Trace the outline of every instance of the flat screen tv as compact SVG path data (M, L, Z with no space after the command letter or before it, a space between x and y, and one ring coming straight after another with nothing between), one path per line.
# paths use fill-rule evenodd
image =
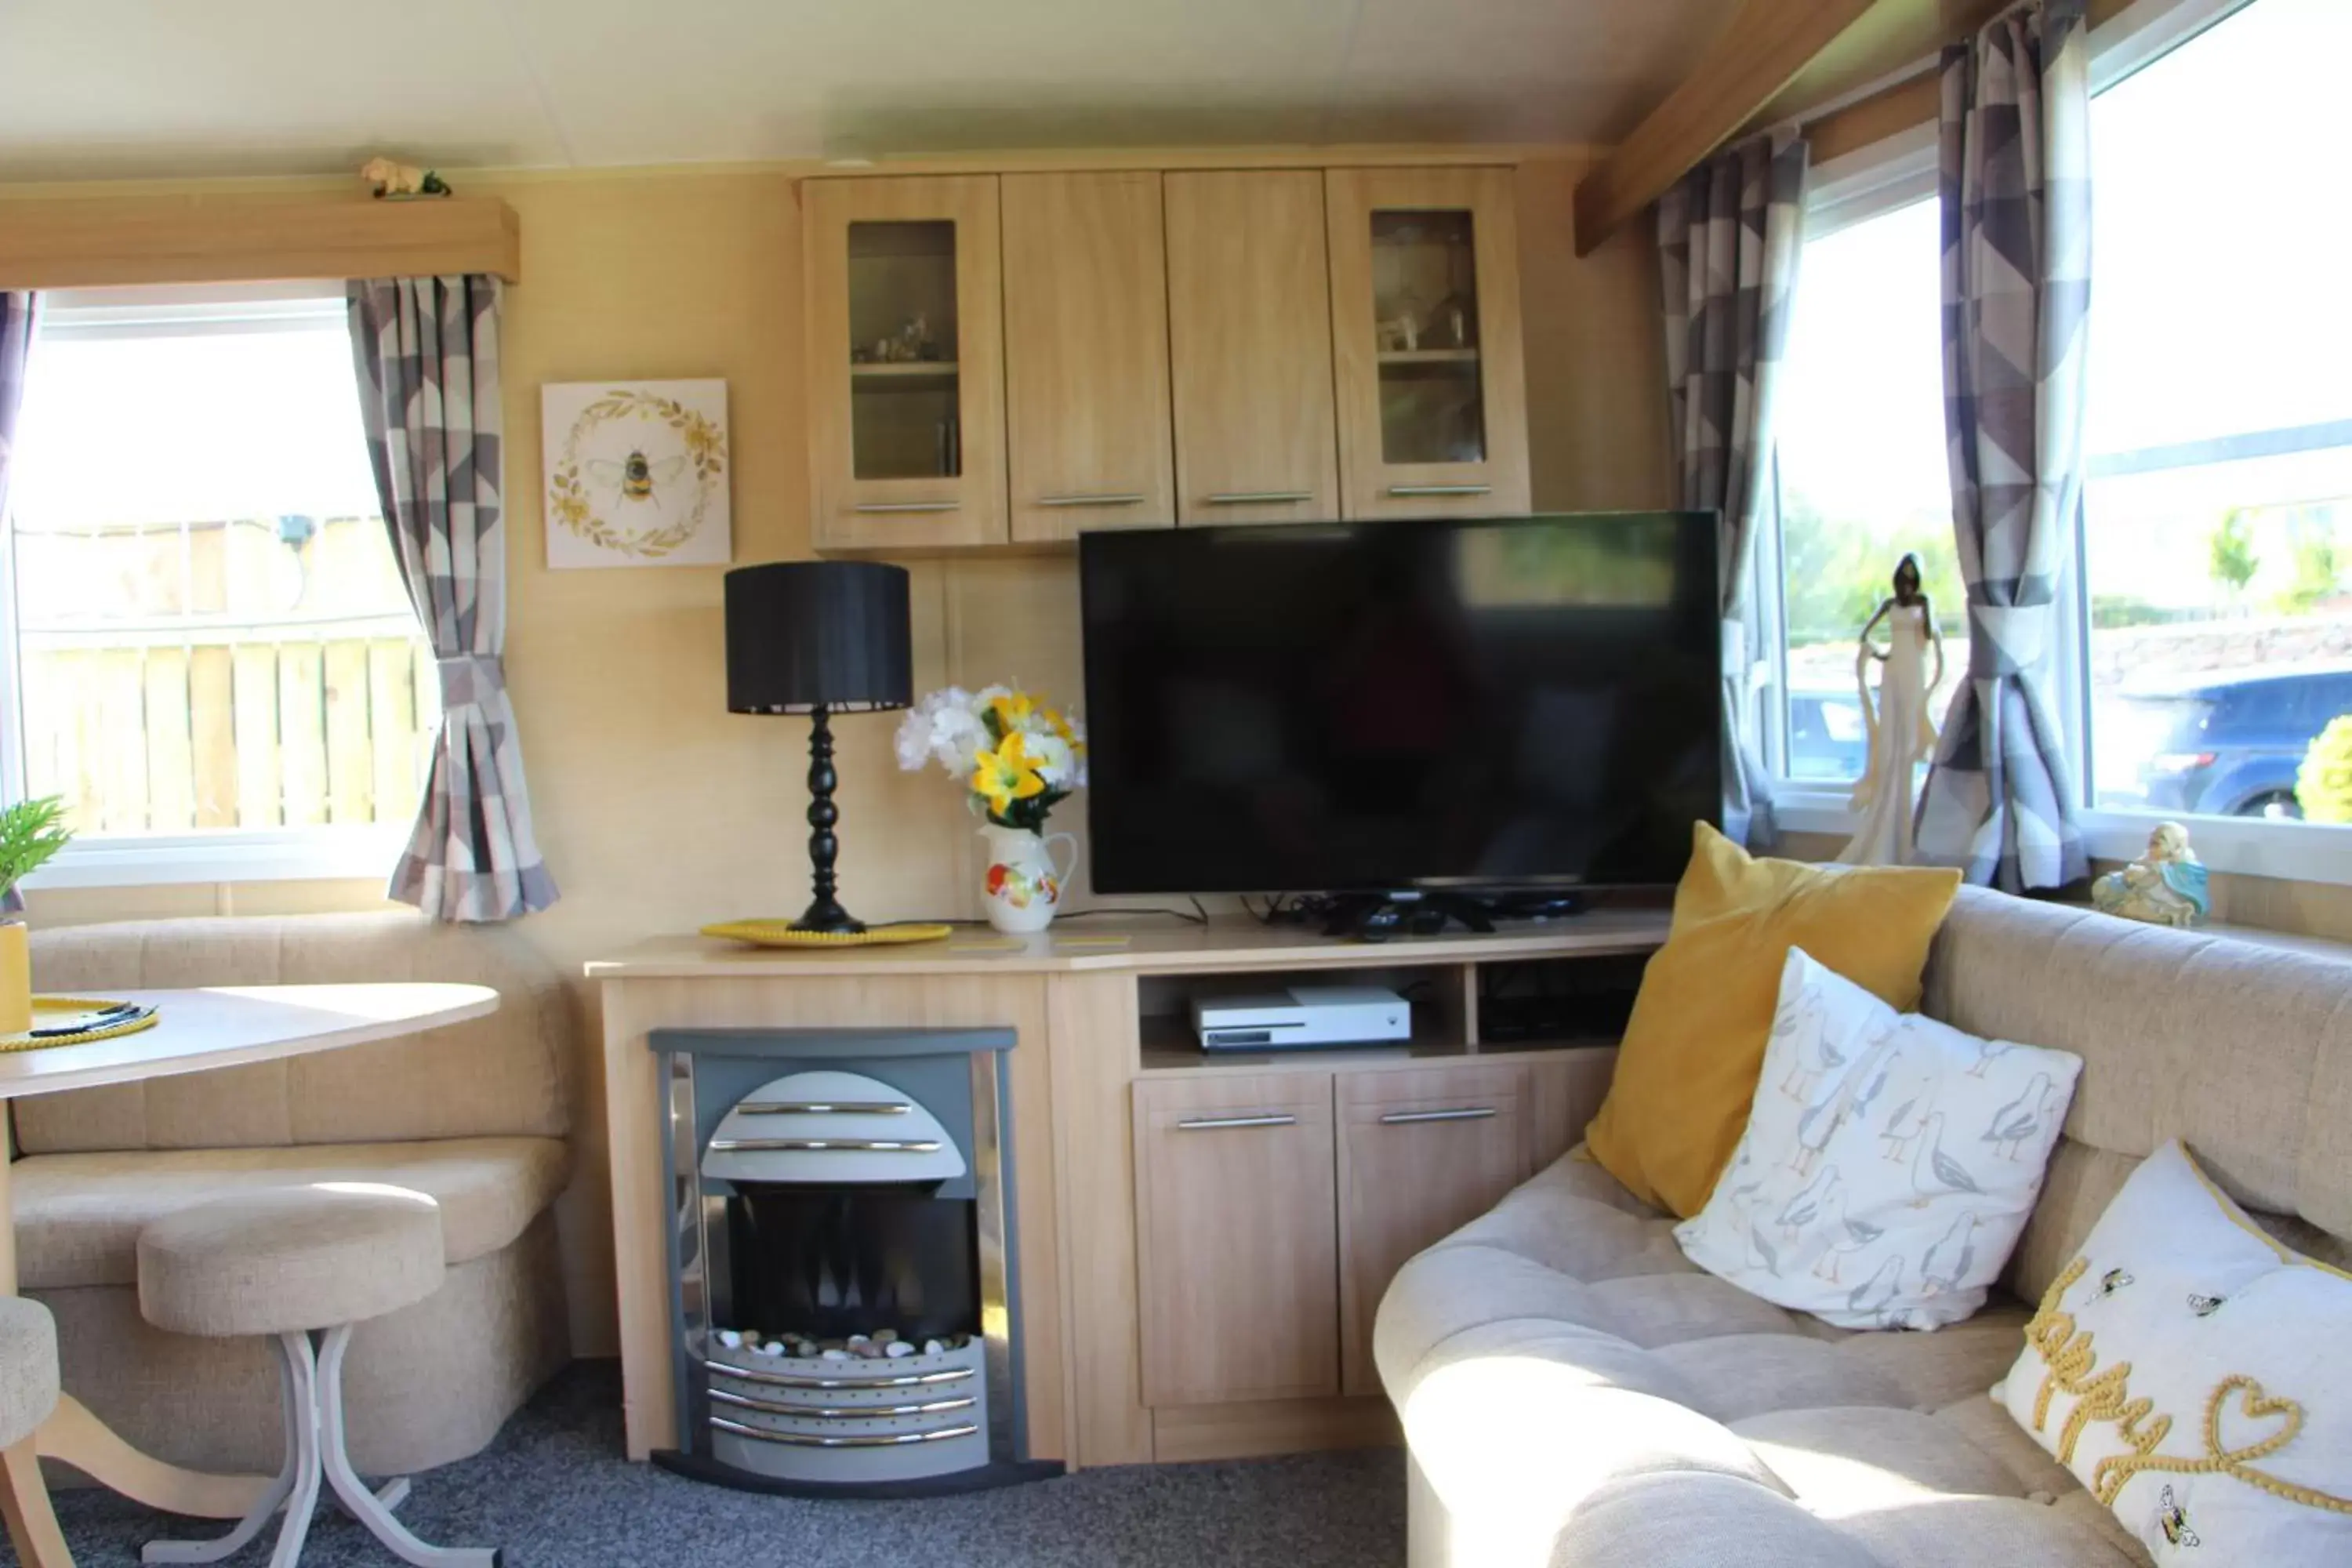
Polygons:
M1654 512L1093 533L1081 539L1086 709L1091 732L1089 811L1094 888L1107 893L1506 891L1672 883L1685 868L1694 820L1718 820L1722 803L1717 531L1713 513Z

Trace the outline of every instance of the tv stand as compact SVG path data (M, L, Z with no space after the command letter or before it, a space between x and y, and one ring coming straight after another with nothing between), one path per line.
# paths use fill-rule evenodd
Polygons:
M1328 903L1323 934L1377 943L1396 936L1436 936L1455 921L1476 934L1494 934L1497 919L1540 919L1581 913L1586 906L1582 894L1570 893L1486 895L1434 890L1332 896Z

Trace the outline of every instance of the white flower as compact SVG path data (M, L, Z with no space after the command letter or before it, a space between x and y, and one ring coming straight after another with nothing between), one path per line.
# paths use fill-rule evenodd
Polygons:
M921 768L927 761L937 761L950 775L963 780L971 773L976 754L986 742L986 732L974 710L974 698L958 687L949 687L927 695L908 712L900 723L895 741L900 768L910 772Z
M1055 789L1073 788L1077 769L1077 758L1069 744L1049 731L1030 733L1024 741L1024 749L1045 784Z

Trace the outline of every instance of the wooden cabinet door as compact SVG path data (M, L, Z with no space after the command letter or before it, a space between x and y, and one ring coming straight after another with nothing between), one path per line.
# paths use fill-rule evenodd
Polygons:
M1528 1174L1526 1069L1510 1064L1342 1072L1338 1079L1341 1345L1344 1394L1372 1394L1381 1392L1371 1352L1372 1323L1380 1300L1397 1271L1411 1257L1486 1211Z
M1528 1141L1531 1173L1546 1167L1585 1140L1585 1131L1606 1099L1618 1053L1615 1047L1581 1047L1560 1049L1528 1063L1531 1104Z
M1513 174L1502 168L1330 169L1327 182L1339 448L1346 516L1355 519L1526 514L1530 507Z
M982 177L812 179L802 184L805 261L807 386L813 542L818 548L916 549L1001 543L1007 540L998 179Z
M1002 176L1003 280L1012 538L1016 542L1065 542L1089 529L1172 526L1175 500L1170 405L1166 267L1160 174L1149 171L1022 174Z
M1164 176L1179 521L1185 524L1329 520L1338 516L1339 502L1331 374L1331 345L1323 174L1316 170L1173 173Z
M1316 1071L1137 1080L1133 1089L1143 1402L1154 1407L1332 1395L1340 1390L1331 1077Z

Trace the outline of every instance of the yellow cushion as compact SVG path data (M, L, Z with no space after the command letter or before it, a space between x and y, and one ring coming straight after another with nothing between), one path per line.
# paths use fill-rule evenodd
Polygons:
M1626 1031L1610 1094L1586 1134L1591 1155L1637 1197L1686 1217L1703 1207L1745 1129L1774 1015L1782 969L1792 945L1902 1012L1916 1008L1929 944L1957 894L1960 873L1946 868L1834 868L1752 857L1703 822L1696 826L1693 858L1676 892L1669 939L1650 962Z

